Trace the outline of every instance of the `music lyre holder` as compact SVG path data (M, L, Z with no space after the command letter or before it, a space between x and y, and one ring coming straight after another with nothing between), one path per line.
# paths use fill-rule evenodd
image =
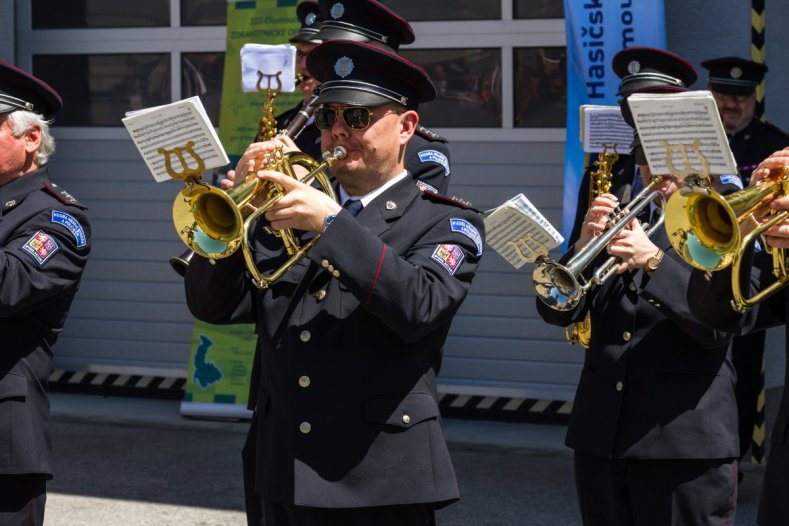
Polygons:
M282 71L270 74L257 70L258 78L256 85L257 92L264 92L265 96L262 111L262 116L259 122L259 126L256 138L256 142L271 140L276 136L277 128L276 119L274 115L274 103L275 99L282 89L282 82L280 78ZM265 88L262 86L265 78Z

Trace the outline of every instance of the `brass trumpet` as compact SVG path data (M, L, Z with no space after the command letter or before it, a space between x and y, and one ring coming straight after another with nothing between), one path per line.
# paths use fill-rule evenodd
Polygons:
M532 276L537 295L547 306L555 310L564 311L573 310L593 286L602 284L616 273L616 269L619 262L618 258L612 256L592 274L588 280L584 278L583 272L608 245L619 232L623 229L653 201L659 200L662 209L665 204L665 198L656 188L662 181L662 177L653 177L650 182L628 205L625 213L616 214L606 231L582 248L565 266L544 256L537 260ZM650 237L662 224L665 214L661 214L655 223L645 231Z
M733 264L732 277L733 308L741 313L781 289L789 280L786 270L784 249L768 249L773 258L774 275L778 280L751 298L745 298L740 288L740 272L742 268L742 259L750 245L765 231L789 217L789 211L777 213L767 222L759 225L759 220L770 214L769 204L773 199L789 194L789 167L784 167L780 176L765 179L753 186L724 196L711 189L709 179L698 178L687 181L668 201L666 211L666 228L671 244L684 261L696 268L709 271L719 271Z
M300 152L289 152L283 155L278 150L273 157L256 168L244 182L226 192L210 185L196 181L187 180L185 187L176 198L173 207L173 220L180 237L191 250L204 257L214 259L228 257L241 247L254 284L259 288L266 288L303 257L320 236L315 236L304 248L289 228L277 232L291 258L270 276L261 276L253 259L248 238L250 228L257 218L268 210L286 194L279 186L262 180L255 175L259 169L275 170L297 179L294 167L301 166L309 170L308 174L299 180L307 184L317 179L323 191L333 199L337 198L326 170L337 160L346 157L346 150L339 145L332 153L324 152L324 161L319 164L309 156ZM260 204L255 203L261 199L266 199Z

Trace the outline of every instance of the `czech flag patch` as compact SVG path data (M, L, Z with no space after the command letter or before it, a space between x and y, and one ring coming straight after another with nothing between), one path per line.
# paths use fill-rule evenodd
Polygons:
M54 255L61 248L53 238L40 230L20 248L25 252L32 256L40 267Z
M464 259L465 257L462 249L456 245L450 244L442 244L437 246L430 258L435 261L445 269L450 275L454 275L456 271Z

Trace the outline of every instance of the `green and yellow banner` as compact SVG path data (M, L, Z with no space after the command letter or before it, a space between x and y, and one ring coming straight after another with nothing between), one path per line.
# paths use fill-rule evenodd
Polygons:
M300 28L296 15L297 0L258 0L229 2L227 15L227 42L220 111L219 137L233 164L238 160L256 135L264 101L264 93L246 93L242 91L240 50L246 43L269 44L285 44ZM181 404L181 413L186 416L246 418L252 414L246 409L250 377L255 349L256 337L253 325L217 326L195 321L184 398ZM276 100L277 114L295 105L301 98L301 92L280 94Z

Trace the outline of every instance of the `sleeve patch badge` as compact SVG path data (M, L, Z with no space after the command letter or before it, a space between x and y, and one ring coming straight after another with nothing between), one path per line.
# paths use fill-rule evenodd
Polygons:
M466 220L458 218L450 218L450 224L452 232L457 232L464 235L473 241L477 248L476 256L481 256L483 252L483 243L482 238L478 230Z
M60 247L54 239L39 229L20 249L32 256L41 268L56 252L60 251Z
M421 191L424 192L429 192L435 194L439 194L438 189L431 185L423 181L417 179L416 184Z
M450 174L449 160L445 155L438 151L434 150L426 150L418 152L418 154L421 163L431 162L435 162L443 166L445 173L445 177Z
M445 269L450 275L454 275L460 265L465 257L462 249L456 245L448 244L442 244L437 246L430 258L435 261Z
M724 175L719 177L722 184L731 184L739 188L739 189L743 189L743 185L742 181L739 176L733 175Z
M60 224L69 230L74 235L78 248L86 247L87 241L85 231L78 221L71 215L63 211L53 210L51 219L52 223Z

